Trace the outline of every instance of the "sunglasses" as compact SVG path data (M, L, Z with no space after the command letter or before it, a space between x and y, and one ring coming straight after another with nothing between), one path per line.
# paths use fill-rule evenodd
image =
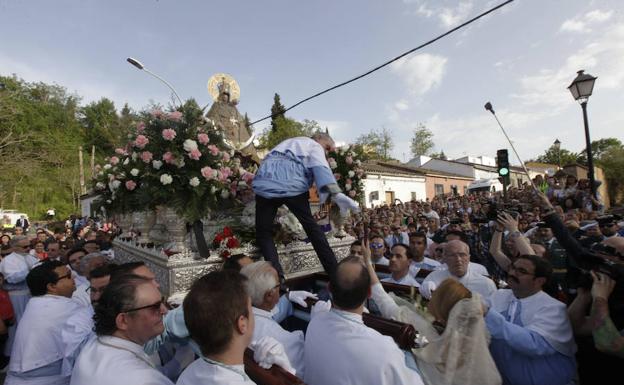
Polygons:
M62 276L58 277L56 281L57 283L62 280L65 279L71 278L72 274L70 270L68 273Z
M166 303L165 301L165 297L163 296L158 302L140 307L134 308L120 313L128 313L137 311L145 309L149 309L155 312L160 310L160 307Z
M370 246L370 248L375 249L379 249L384 247L384 244L380 243L371 243Z

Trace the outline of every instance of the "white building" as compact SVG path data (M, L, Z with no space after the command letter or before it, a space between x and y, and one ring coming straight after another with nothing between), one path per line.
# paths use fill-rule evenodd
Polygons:
M363 164L362 166L368 176L364 179L365 207L369 207L392 203L397 199L406 202L413 200L426 200L426 190L425 177L424 173L408 168L403 168L399 165L386 166L381 162L371 161Z

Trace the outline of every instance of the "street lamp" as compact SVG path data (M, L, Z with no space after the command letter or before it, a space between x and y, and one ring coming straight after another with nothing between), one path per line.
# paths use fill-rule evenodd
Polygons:
M560 156L561 152L560 153L561 143L557 138L553 144L553 145L557 152L558 158L558 167L560 170L561 166L561 160Z
M169 88L170 88L173 93L177 98L181 107L183 103L181 99L175 90L172 85L162 78L154 73L150 71L139 61L129 56L126 60L132 65L137 68L137 69L142 70L153 76L162 82Z
M588 99L592 94L596 77L588 74L585 74L583 70L579 70L577 76L568 88L575 100L577 100L581 105L583 113L584 124L586 144L587 161L588 169L588 175L590 183L591 195L596 199L596 192L591 144L588 124L587 111L587 105Z

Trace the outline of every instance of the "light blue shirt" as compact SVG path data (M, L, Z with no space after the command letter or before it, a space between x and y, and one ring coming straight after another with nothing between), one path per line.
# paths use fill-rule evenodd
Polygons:
M540 384L557 385L566 385L575 377L576 367L574 356L567 356L555 350L544 337L536 332L524 327L521 320L522 305L519 301L512 321L507 311L500 313L492 309L487 314L485 318L486 324L491 336L490 351L505 385L536 385Z

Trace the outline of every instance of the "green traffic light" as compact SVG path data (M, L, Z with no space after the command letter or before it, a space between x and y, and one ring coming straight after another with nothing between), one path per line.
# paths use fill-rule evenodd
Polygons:
M509 173L509 169L504 167L499 169L499 175L504 176L508 175Z

